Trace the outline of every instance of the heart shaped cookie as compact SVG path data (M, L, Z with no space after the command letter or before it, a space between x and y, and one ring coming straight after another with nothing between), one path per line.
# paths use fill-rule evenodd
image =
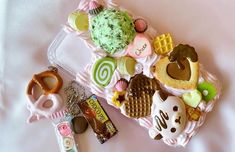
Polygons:
M136 34L136 38L135 36L133 43L129 44L127 50L128 53L131 57L136 58L140 58L145 57L151 54L152 52L151 44L150 43L147 37L143 34Z
M180 80L186 80L186 81L190 80L191 73L190 68L189 61L185 59L181 61L181 65L182 63L184 67L184 69L182 69L178 68L178 64L176 63L172 63L168 64L167 69L167 71L168 75L175 79Z
M169 61L168 57L164 57L157 62L155 66L155 78L159 80L162 83L168 86L178 89L195 89L197 86L199 70L199 66L198 62L192 62L188 59L186 59L189 63L189 69L185 68L184 70L186 70L189 74L190 72L190 78L187 80L183 79L179 80L179 78L183 75L177 74L175 71L174 75L177 75L174 77L168 74L174 72L173 69L170 73L169 71L169 67L172 63ZM183 78L187 77L188 74L185 74L187 75L181 78ZM178 69L174 71L181 70L179 69ZM177 68L179 67L174 67Z
M153 79L149 78L142 74L136 74L130 81L128 87L126 91L126 95L125 100L123 104L120 108L122 113L128 117L133 118L139 118L149 116L151 112L152 98L152 97L156 90L159 90L160 88L156 80L157 79Z
M169 57L165 57L161 59L156 63L155 68L155 77L162 83L168 86L178 89L184 89L186 90L191 89L195 89L197 86L199 71L198 57L196 52L194 48L188 45L179 44L179 45L174 48Z

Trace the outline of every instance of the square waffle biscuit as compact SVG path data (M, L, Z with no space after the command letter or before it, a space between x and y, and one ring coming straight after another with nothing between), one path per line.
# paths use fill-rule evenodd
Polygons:
M153 46L154 45L155 52L160 55L164 55L171 51L173 48L173 43L172 38L170 34L163 34L155 38L153 44L154 42Z

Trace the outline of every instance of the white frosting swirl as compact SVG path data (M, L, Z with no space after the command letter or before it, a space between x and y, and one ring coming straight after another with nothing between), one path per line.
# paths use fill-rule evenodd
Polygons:
M121 79L121 76L117 69L116 69L113 74L112 78L110 82L105 88L105 89L110 90L112 90L117 82L117 81Z
M143 66L143 74L147 76L148 77L152 78L154 77L154 73L150 70L153 68L151 68L154 64L155 66L155 64L159 58L155 53L152 53L152 55L142 58L136 59L137 61L138 62L142 64Z

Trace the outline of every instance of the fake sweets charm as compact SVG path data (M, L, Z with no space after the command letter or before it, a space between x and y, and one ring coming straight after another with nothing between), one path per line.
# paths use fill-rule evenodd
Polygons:
M207 102L211 100L214 100L212 99L216 96L217 92L216 88L215 87L212 83L207 82L203 82L203 83L198 84L197 89L201 92L202 96L202 99Z
M88 122L92 128L96 136L100 142L101 144L105 142L112 137L117 133L117 129L116 128L104 110L100 104L96 96L94 95L93 95L85 101L78 104L81 110Z
M147 23L144 19L140 18L139 18L135 20L134 23L135 28L136 32L141 33L145 32L146 31L148 27Z
M30 117L29 115L28 122L30 123L34 121L39 120L43 118L53 118L56 113L61 111L62 109L63 111L63 103L62 99L58 93L58 92L61 88L63 83L62 79L59 75L56 70L48 70L34 75L32 80L29 83L27 89L27 96L28 98L27 107L30 112ZM55 80L55 84L52 88L43 80L46 78L51 78ZM36 97L36 86L38 86L41 90L42 94L37 98Z
M68 23L74 30L79 31L87 31L89 26L88 17L87 13L83 11L78 11L71 13L68 17Z
M72 130L71 125L68 121L63 121L61 122L57 122L59 123L55 124L55 129L58 142L59 142L60 148L61 151L64 152L72 151L73 152L78 152L78 150L76 146L76 142L74 136L74 134Z
M147 37L143 34L137 34L132 43L128 45L127 51L130 56L134 58L142 58L148 56L152 53L152 50L151 45Z
M120 51L125 49L125 48L134 38L136 33L134 28L134 24L131 18L127 12L120 11L120 10L109 9L105 9L91 19L90 23L91 29L90 27L91 33L91 38L96 45L101 47L103 50L112 55L113 54Z
M194 48L189 46L190 45L185 45L179 44L179 45L175 47L168 57L165 57L161 59L156 63L155 68L155 76L161 83L173 88L180 89L188 90L189 89L195 89L197 85L199 74L199 67L197 53L196 53Z
M98 3L94 0L91 0L89 3L89 14L92 15L96 15L102 11L103 10L103 6Z
M96 61L92 68L92 79L98 86L103 87L107 86L110 82L112 78L112 76L116 68L116 63L115 59L114 59L110 57L105 57Z
M159 96L159 91L156 91L153 96L153 103L151 109L151 116L153 120L153 127L150 132L150 136L153 138L158 140L162 138L165 139L169 139L177 137L184 129L186 122L186 113L185 106L183 102L180 98L173 96L168 96L165 100L161 98L160 94Z

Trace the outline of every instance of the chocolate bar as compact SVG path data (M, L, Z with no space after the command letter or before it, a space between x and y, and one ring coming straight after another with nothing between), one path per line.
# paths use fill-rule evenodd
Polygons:
M117 129L116 128L100 104L96 96L97 95L93 95L81 103L80 101L78 104L84 116L92 128L96 136L100 142L102 144L112 137L117 133Z

